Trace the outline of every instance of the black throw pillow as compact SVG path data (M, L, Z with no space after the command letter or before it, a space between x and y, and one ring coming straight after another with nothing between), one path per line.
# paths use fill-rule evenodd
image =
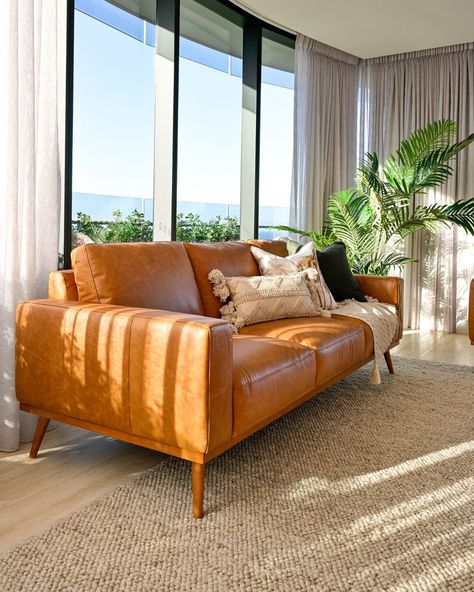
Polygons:
M351 270L348 262L344 243L340 242L336 242L320 251L317 251L317 257L322 275L328 287L336 301L339 302L349 299L354 299L361 302L366 302L367 300L360 290L357 282Z

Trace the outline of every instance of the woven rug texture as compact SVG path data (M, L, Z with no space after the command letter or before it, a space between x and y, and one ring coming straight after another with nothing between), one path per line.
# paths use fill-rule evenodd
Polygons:
M395 376L382 371L382 385L369 385L370 364L209 463L207 468L205 496L206 514L202 521L193 520L190 463L171 458L20 545L0 558L0 592L216 591L419 592L474 592L474 412L474 369L395 358Z

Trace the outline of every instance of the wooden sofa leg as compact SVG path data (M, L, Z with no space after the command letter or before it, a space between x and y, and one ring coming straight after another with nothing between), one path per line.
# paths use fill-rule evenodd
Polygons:
M193 497L193 512L194 518L199 519L203 518L203 504L204 486L205 468L205 464L198 463L196 462L192 462L192 475Z
M50 420L49 418L41 417L40 415L37 425L33 441L31 447L29 455L30 458L36 458L41 444Z
M384 356L386 363L388 369L390 374L394 374L394 371L392 359L390 351L388 351L384 353Z

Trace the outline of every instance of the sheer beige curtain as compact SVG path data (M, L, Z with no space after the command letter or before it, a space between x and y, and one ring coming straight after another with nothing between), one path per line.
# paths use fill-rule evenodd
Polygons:
M60 0L0 0L0 260L0 450L12 451L16 449L20 440L30 440L34 426L34 417L29 414L20 414L15 396L14 353L16 304L20 300L46 296L48 272L57 267L59 238L64 137L66 1Z
M356 123L357 67L360 59L299 34L296 41L295 76L295 117L294 148L290 224L303 230L321 230L325 215L328 196L333 192L353 184L356 165Z
M383 158L397 147L400 141L412 131L432 121L444 118L454 119L459 125L459 136L463 137L474 131L474 43L384 57L362 61L359 67L359 155L374 150ZM444 230L435 236L419 235L407 243L405 251L418 259L419 263L410 265L405 272L406 323L408 327L451 332L467 332L467 319L468 282L474 275L474 241L461 230ZM450 203L454 200L474 196L474 150L472 146L459 155L455 164L456 174L443 188L431 192L423 199L430 202Z

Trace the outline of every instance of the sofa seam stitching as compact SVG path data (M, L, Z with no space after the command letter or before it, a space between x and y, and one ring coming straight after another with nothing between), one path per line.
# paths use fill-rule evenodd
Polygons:
M266 374L263 376L255 380L251 380L247 382L243 383L236 387L237 389L239 388L246 387L250 385L255 384L270 377L283 371L293 366L301 363L305 361L310 357L311 357L314 352L311 350L303 357L293 362L289 363L284 366L278 368L278 369Z
M314 350L317 354L317 352L321 352L326 350L345 341L347 341L347 337L342 337L335 341L334 341L327 345L323 347L315 347ZM364 332L362 330L362 336L364 336ZM356 336L358 336L360 332L357 332ZM366 325L365 321L363 321Z
M207 409L207 437L206 446L204 454L207 454L209 450L211 433L211 373L211 366L212 358L211 345L212 341L211 334L211 329L212 328L208 327L208 353L209 351L208 360L208 376Z
M89 266L89 269L92 281L98 302L101 303L94 275L92 269L92 265L89 256L87 248L87 246L85 246L85 251Z
M188 321L184 319L168 319L164 317L146 316L139 312L136 313L138 314L131 317L136 319L139 315L143 315L139 317L148 320L157 320L167 322L177 323L185 325L191 325L208 329L229 324L220 319L216 319L220 323L209 325L194 321ZM30 302L37 306L54 306L58 308L73 308L66 306L61 306L58 302L71 302L69 301L56 301L52 299L43 299L43 301L27 300L22 302ZM141 307L129 307L121 305L117 305L100 303L89 302L71 301L72 302L78 302L85 307L80 310L87 310L94 305L99 305L109 307L124 308L128 309L132 308L137 309ZM105 314L102 310L91 309L89 314ZM173 312L162 309L152 309L155 310L163 310L163 312ZM191 314L189 313L175 313L178 314ZM119 311L118 314L125 314ZM207 317L210 319L214 317Z
M132 423L131 410L132 406L131 397L131 354L131 349L132 327L133 323L136 317L131 316L129 322L129 327L128 350L128 405L129 409L128 418L129 428L131 433L134 433L132 427Z

